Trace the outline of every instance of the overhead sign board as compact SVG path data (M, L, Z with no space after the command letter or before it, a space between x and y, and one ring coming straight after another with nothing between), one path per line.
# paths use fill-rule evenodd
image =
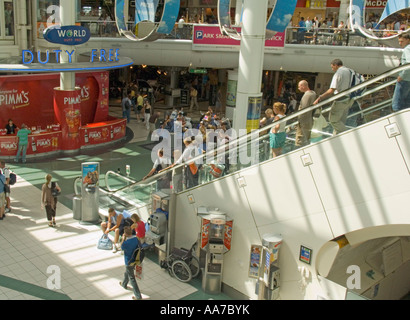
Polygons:
M64 45L78 45L86 43L90 39L91 33L87 28L80 26L73 25L71 26L64 26L54 25L44 30L43 35L44 39L52 43Z
M226 35L222 34L218 26L202 25L194 25L193 34L193 42L192 49L204 51L204 50L217 51L225 50L228 51L240 51L240 41L233 39ZM278 32L265 40L265 51L272 53L280 53L283 51L285 43L285 33L281 32ZM236 28L240 34L240 28Z

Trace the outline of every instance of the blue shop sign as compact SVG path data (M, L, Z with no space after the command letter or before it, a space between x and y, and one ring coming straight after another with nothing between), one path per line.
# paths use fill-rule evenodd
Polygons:
M43 35L45 40L49 42L58 44L67 45L78 45L86 43L90 38L91 34L89 30L85 27L72 25L73 26L52 26L44 30Z

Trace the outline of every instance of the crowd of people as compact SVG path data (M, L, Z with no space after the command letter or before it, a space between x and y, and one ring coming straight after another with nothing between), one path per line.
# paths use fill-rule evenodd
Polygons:
M350 30L349 21L338 20L332 17L319 19L316 15L313 19L309 17L301 17L298 23L294 26L290 21L289 30L294 28L297 30L296 41L298 43L305 43L314 44L318 43L320 33L321 34L333 34L333 44L342 44L345 40L347 45L349 41L348 35ZM372 31L376 35L380 37L388 37L404 31L409 27L408 21L399 16L395 17L389 17L389 19L379 22L379 16L371 16L363 26L367 29ZM287 38L289 42L292 42L291 35L289 32Z

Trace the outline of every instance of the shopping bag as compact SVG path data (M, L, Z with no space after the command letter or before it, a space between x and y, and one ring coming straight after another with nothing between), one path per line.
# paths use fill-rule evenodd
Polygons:
M143 278L143 264L140 264L135 266L135 277L140 280Z
M97 248L103 250L112 250L113 246L113 244L111 240L109 238L107 234L105 234L99 239L98 243Z

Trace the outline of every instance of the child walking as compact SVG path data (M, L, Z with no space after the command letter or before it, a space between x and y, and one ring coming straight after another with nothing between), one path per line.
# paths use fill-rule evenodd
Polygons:
M282 154L282 149L286 141L286 133L285 131L286 121L282 122L282 123L272 127L270 133L270 145L272 152L272 158L276 157ZM285 117L286 109L285 103L275 102L273 106L273 111L275 115L274 121L277 121Z

